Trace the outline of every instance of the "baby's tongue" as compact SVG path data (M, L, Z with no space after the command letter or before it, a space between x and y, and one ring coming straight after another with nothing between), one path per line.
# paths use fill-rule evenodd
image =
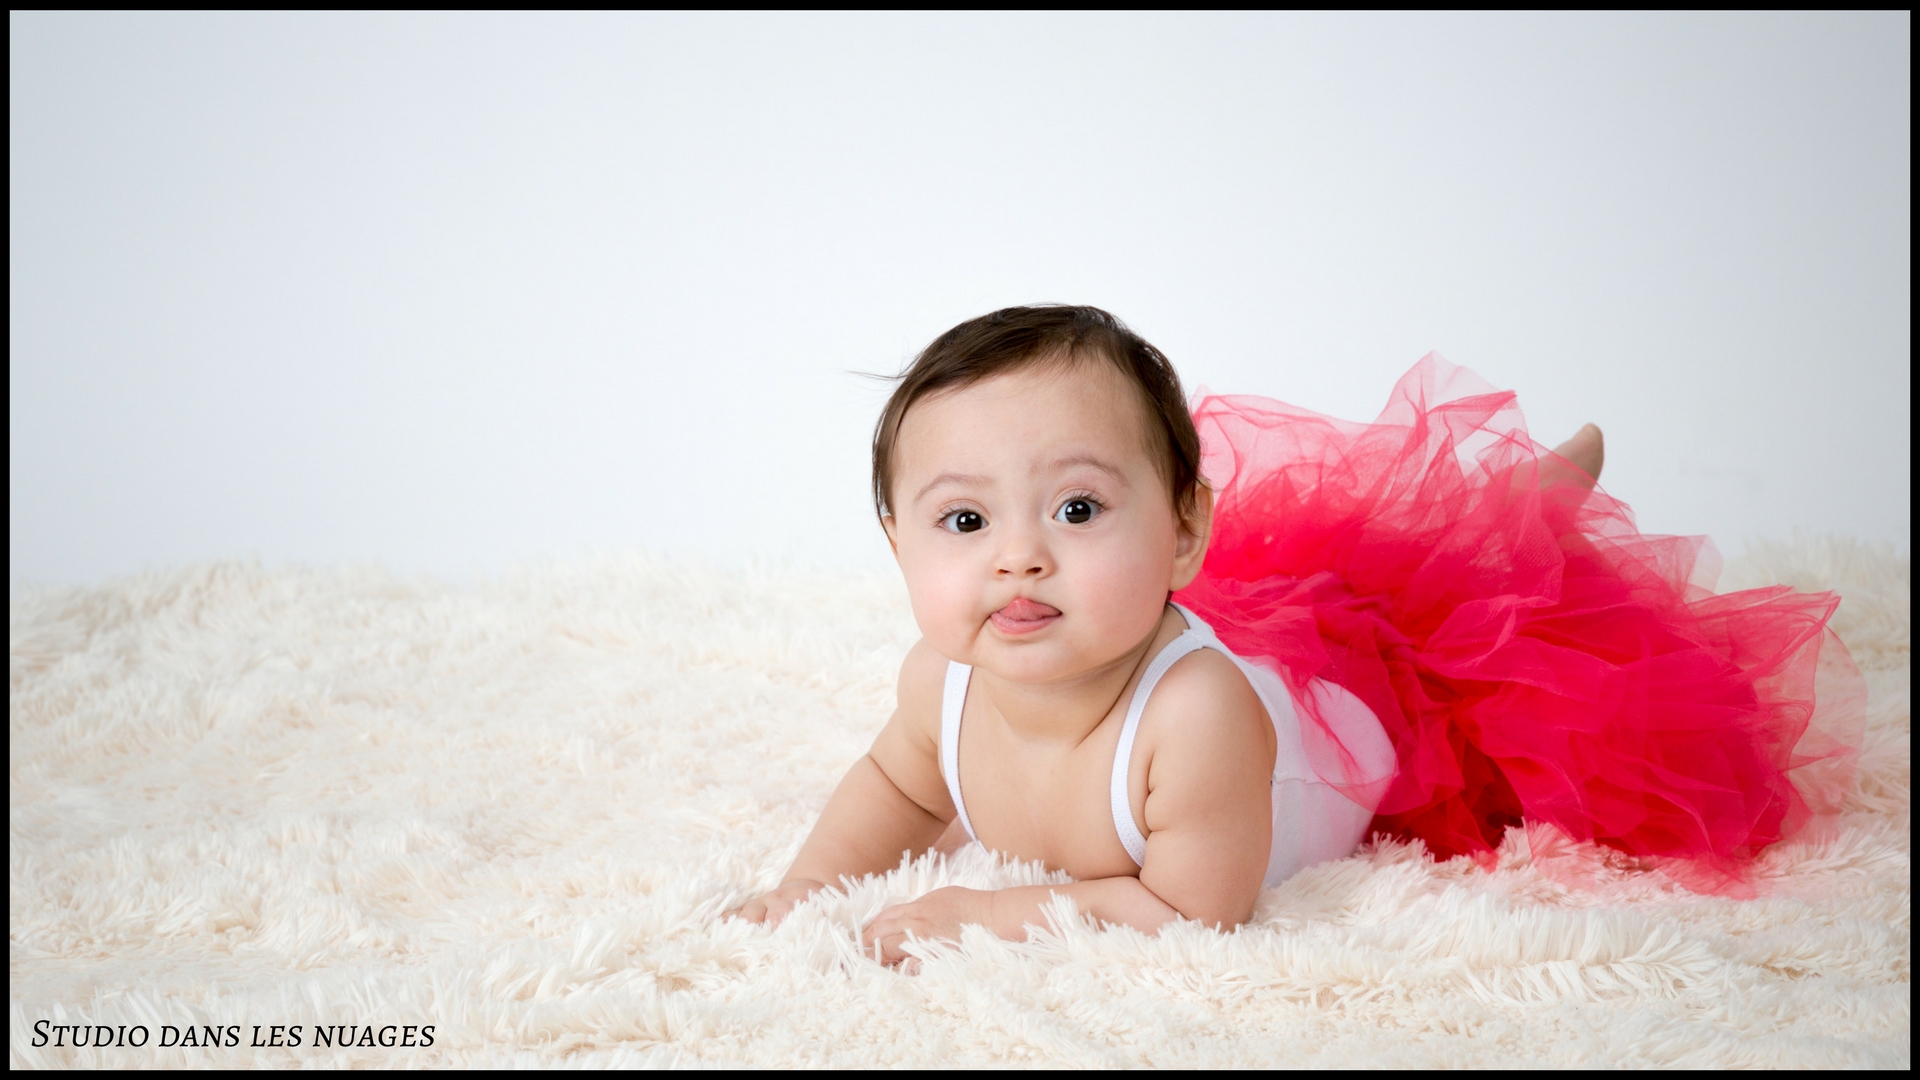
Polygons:
M1013 621L1032 621L1060 615L1060 610L1052 606L1025 598L1017 598L1001 609L1000 614Z

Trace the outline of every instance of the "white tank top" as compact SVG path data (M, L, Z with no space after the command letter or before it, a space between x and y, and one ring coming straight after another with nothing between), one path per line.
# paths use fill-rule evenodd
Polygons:
M1306 866L1348 855L1365 836L1373 810L1349 799L1317 776L1309 765L1293 695L1275 672L1240 658L1227 649L1201 619L1183 606L1173 603L1189 627L1153 657L1134 692L1122 726L1111 773L1110 800L1113 823L1121 843L1136 865L1144 866L1148 842L1133 814L1128 791L1129 763L1140 720L1155 685L1175 663L1197 649L1212 648L1229 658L1242 671L1267 710L1279 739L1272 779L1274 827L1265 884L1272 887ZM1395 766L1394 750L1375 716L1356 696L1332 683L1316 679L1306 691L1315 697L1316 711L1340 731L1342 742L1373 789L1381 788ZM961 824L977 843L962 795L958 758L960 725L971 674L971 666L950 661L943 694L940 764Z

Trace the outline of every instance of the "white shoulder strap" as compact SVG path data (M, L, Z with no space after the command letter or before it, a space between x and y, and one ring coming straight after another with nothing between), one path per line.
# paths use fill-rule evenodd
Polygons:
M1213 644L1213 638L1195 618L1181 609L1188 616L1190 628L1170 642L1151 661L1132 697L1116 749L1110 788L1110 801L1115 828L1124 847L1136 865L1144 865L1147 842L1132 814L1128 789L1129 764L1138 726L1150 695L1157 684L1173 664L1190 653Z
M958 757L960 724L971 673L971 666L950 661L945 681L942 708L940 753L942 770L960 821L971 839L978 841L965 808L960 786Z

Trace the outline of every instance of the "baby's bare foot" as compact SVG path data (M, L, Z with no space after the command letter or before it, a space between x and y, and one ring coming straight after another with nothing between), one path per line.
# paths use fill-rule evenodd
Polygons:
M1553 454L1576 467L1585 477L1568 475L1569 479L1590 488L1599 478L1604 462L1604 441L1602 432L1596 425L1589 423L1553 450ZM1546 472L1561 471L1552 469L1552 463L1546 463Z

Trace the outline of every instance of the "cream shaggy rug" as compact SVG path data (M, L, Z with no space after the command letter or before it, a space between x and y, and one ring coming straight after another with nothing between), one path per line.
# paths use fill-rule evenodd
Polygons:
M929 948L920 975L900 976L860 956L855 927L884 904L947 882L987 886L1043 880L1035 867L997 864L977 849L919 863L814 902L774 932L715 917L780 876L836 778L886 717L895 668L914 631L893 580L769 571L729 575L640 557L536 568L463 590L370 571L292 573L225 564L129 579L96 589L27 592L10 602L10 1065L1444 1066L1908 1066L1910 1062L1910 559L1839 541L1762 549L1727 576L1841 590L1840 628L1872 684L1870 728L1855 790L1837 834L1769 852L1756 900L1699 897L1548 836L1512 833L1494 870L1388 845L1312 870L1262 898L1254 924L1228 935L1178 925L1158 938L1092 927L1062 908L1048 932L1020 945L970 933L956 948ZM35 1046L52 1024L148 1028L145 1048ZM432 1027L430 1047L315 1046L317 1027L351 1043L367 1027ZM159 1048L165 1027L219 1026L217 1046ZM297 1027L301 1045L272 1048L273 1024Z

